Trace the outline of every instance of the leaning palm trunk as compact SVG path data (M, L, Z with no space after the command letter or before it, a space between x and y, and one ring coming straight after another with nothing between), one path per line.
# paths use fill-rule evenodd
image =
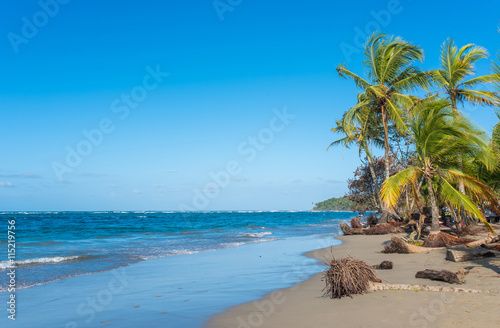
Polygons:
M429 174L425 174L425 176L428 186L429 198L431 203L432 217L432 224L431 231L434 232L439 232L440 230L439 217L439 209L437 205L437 200L434 191L432 187L432 182L431 177Z

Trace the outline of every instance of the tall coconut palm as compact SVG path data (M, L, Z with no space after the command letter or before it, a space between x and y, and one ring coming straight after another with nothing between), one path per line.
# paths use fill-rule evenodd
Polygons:
M418 163L396 174L385 181L381 189L382 199L388 207L395 206L403 190L407 185L414 188L416 181L421 177L425 178L432 212L432 232L440 232L438 199L456 208L468 215L481 221L493 232L492 228L486 221L482 212L475 201L484 200L495 206L499 205L491 189L477 178L466 174L458 168L457 149L475 156L488 168L495 166L495 160L484 134L478 133L477 129L468 121L451 108L448 102L443 99L419 105L409 116L409 131L415 141ZM466 194L461 192L454 187L461 182L465 185Z
M419 71L415 63L422 62L424 57L423 52L420 48L398 37L389 37L375 32L368 40L364 47L364 58L363 65L366 72L366 79L350 71L343 65L337 66L337 71L341 77L352 79L357 87L362 90L362 95L358 99L358 103L346 113L345 120L350 127L350 122L354 119L359 111L373 110L375 115L380 115L384 131L385 169L386 180L390 175L389 152L390 148L389 139L389 127L390 121L401 131L406 130L405 119L405 110L415 105L417 99L405 93L421 88L427 88L430 84L428 73ZM387 215L382 214L381 222L387 222Z

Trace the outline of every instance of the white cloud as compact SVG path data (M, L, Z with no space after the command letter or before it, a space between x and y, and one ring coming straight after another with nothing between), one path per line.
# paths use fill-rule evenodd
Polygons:
M137 194L143 194L143 192L137 189L134 189L132 192L132 193Z
M6 181L4 182L0 182L0 187L13 187L13 185L10 181Z

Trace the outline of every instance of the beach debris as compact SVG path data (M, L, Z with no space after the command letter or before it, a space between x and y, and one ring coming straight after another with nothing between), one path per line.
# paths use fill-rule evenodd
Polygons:
M384 247L383 253L395 253L404 254L419 253L426 252L434 250L442 250L445 248L435 248L423 247L410 244L404 241L401 237L393 236L391 239L391 243Z
M336 298L342 298L343 296L347 296L351 297L355 294L364 294L368 289L370 282L380 282L381 280L377 278L373 269L373 268L363 261L349 257L338 259L334 257L330 263L328 268L323 272L323 279L326 285L324 289L324 297L328 296L333 299Z
M470 242L467 243L466 246L469 247L473 248L482 246L487 244L494 243L500 241L500 236L498 235L489 235L488 237L478 240Z
M108 320L104 321L101 321L101 323L107 323L111 321L112 320Z
M350 223L352 228L355 229L359 229L363 228L360 222L360 221L359 217L355 217L351 219Z
M398 233L403 233L406 231L400 227L400 223L395 222L383 223L372 226L368 228L357 228L351 227L345 222L340 223L340 227L344 235L380 235ZM353 226L357 226L356 222L359 223L359 221L355 221ZM353 223L351 219L351 226Z
M399 226L402 224L395 222L390 222L388 223L384 223L378 224L367 229L363 232L366 235L382 235L386 234L403 233L406 231Z
M463 280L465 276L469 274L471 271L468 269L461 269L456 272L454 272L458 275L456 276L459 276L461 280Z
M376 269L387 270L393 269L393 262L391 261L382 261L380 264L375 266Z
M389 290L395 290L418 291L445 292L466 293L479 293L490 294L490 291L485 291L472 289L468 289L453 287L434 286L420 285L398 284L376 283L370 283L368 291Z
M495 255L492 251L485 249L472 249L464 247L459 248L448 249L446 255L446 260L456 262L463 262L475 259L479 259L485 257L495 257Z
M499 243L496 243L492 244L487 244L480 246L491 250L493 250L500 251L500 245Z
M443 232L433 233L431 232L425 239L422 245L424 247L442 247L454 245L458 245L473 242L469 239L463 239Z
M135 308L139 308L141 306L137 305L132 306Z
M347 223L342 222L341 224L340 222L340 227L344 235L358 235L363 234L362 231L362 229L351 229Z
M463 284L463 281L460 280L456 274L450 271L446 270L433 270L427 269L423 271L418 271L415 276L415 278L427 279L447 282L451 284Z
M371 226L369 227L377 225L378 221L377 217L372 213L367 217L366 222L367 220L367 225Z

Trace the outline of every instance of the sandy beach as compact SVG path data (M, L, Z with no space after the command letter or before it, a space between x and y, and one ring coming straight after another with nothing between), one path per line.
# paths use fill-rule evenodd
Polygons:
M471 270L465 277L466 283L457 287L487 291L491 294L444 293L440 292L390 290L371 292L351 298L333 299L322 297L323 282L321 273L317 274L293 287L273 292L261 300L236 306L221 314L216 316L207 324L206 328L289 327L467 327L500 327L500 321L500 257L490 258L459 263L445 261L445 250L437 250L416 254L387 254L381 253L383 246L390 241L391 235L379 236L338 236L343 244L310 252L305 255L324 261L333 257L343 257L347 255L366 261L369 265L375 265L386 259L394 263L394 270L377 270L378 275L385 283L453 286L448 283L415 278L415 272L426 269L443 269L455 272L461 269Z

